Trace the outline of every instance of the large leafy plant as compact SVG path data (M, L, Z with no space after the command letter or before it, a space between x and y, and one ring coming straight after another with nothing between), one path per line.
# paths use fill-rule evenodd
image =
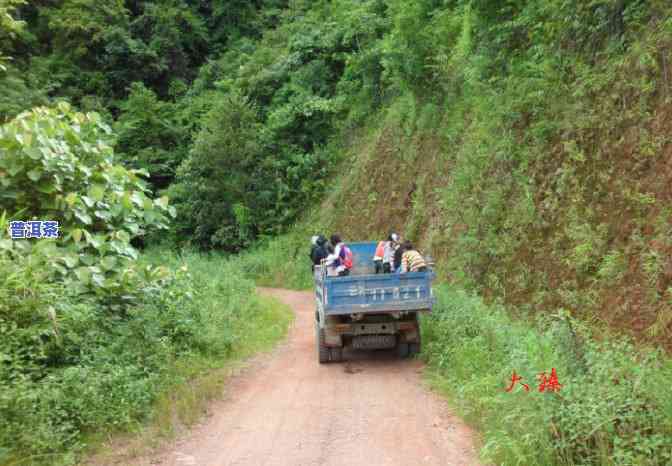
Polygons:
M10 15L17 6L26 3L22 0L0 0L0 42L8 37L13 37L16 33L20 31L23 26L23 22L16 20ZM10 59L4 56L0 47L0 72L6 71L6 67L3 63Z
M152 199L148 194L142 171L130 170L115 162L110 128L95 113L85 114L74 112L68 104L62 103L55 108L40 107L22 114L0 128L0 209L19 220L54 220L60 223L61 235L57 240L9 240L4 227L0 241L0 254L24 254L37 247L48 258L55 273L70 281L81 292L90 291L120 298L139 274L131 267L138 255L131 243L132 238L142 236L149 229L166 227L167 217L175 214L166 197ZM144 274L155 275L156 271L146 270Z

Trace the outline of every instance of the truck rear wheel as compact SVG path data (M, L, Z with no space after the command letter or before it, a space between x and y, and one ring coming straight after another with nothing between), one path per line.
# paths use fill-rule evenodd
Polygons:
M333 348L329 348L330 352L330 358L331 362L341 362L343 359L343 352L341 347L331 347Z
M325 345L324 341L325 339L324 334L324 330L319 328L317 321L315 325L316 329L316 344L318 356L318 360L321 365L330 361L330 349Z
M397 345L397 353L400 358L407 358L409 355L409 344L405 342L399 342Z
M419 354L421 351L421 338L419 333L417 341L409 344L409 348L410 354L411 356Z

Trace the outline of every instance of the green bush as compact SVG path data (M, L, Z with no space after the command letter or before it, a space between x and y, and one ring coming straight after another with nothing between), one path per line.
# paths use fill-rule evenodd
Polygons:
M659 351L637 350L628 342L617 338L596 341L587 329L563 312L542 318L533 326L511 319L503 308L486 305L481 299L451 288L441 287L437 291L438 302L433 315L423 321L426 354L435 384L444 390L461 412L482 431L484 436L482 452L484 459L502 465L530 464L557 465L667 465L672 461L672 396L663 381L672 376L672 362ZM558 392L538 391L539 373L549 374L554 367L562 387ZM519 383L511 392L507 392L514 370L530 388L528 393Z
M215 257L206 268L200 266L201 256L142 258L130 242L152 228L163 228L172 210L167 198L152 199L140 174L115 163L108 127L94 114L74 113L66 103L55 109L37 108L0 127L0 184L3 188L0 198L0 302L0 464L24 463L52 465L73 464L89 433L123 431L147 420L159 396L186 379L175 377L176 367L190 360L203 369L267 346L283 335L288 319L282 313L272 312L254 294L254 286L237 264ZM58 220L62 236L54 239L9 239L7 211L23 220ZM196 265L195 274L189 274L190 265Z
M71 464L79 451L85 446L86 435L93 432L126 430L147 421L159 396L185 380L175 378L175 365L188 360L205 369L221 366L225 361L247 355L256 350L267 348L286 332L289 314L270 314L267 303L256 296L253 282L245 278L238 264L217 256L210 257L188 254L181 257L163 252L153 252L142 262L161 263L175 272L154 292L146 295L122 317L107 313L93 300L74 296L68 287L44 281L44 268L36 267L33 255L12 262L0 257L0 395L0 464L12 464L13 460L34 458L34 464Z
M127 169L116 162L111 144L111 132L96 113L85 114L74 112L68 104L62 103L55 109L42 107L24 113L0 127L0 185L4 189L0 195L0 210L14 217L2 221L0 236L0 254L15 257L30 254L34 248L50 263L47 269L53 271L81 293L95 293L112 306L120 310L130 299L143 278L158 279L162 271L153 269L137 270L133 266L138 253L131 243L131 239L143 236L147 230L165 228L169 216L175 213L167 198L151 199L141 172ZM43 241L8 239L6 222L10 220L50 220L59 222L59 239Z
M311 262L309 257L310 247L310 238L314 233L309 233L302 228L294 228L291 233L260 242L252 249L235 256L232 260L238 264L247 277L254 280L258 285L292 289L310 289L314 286L311 271Z

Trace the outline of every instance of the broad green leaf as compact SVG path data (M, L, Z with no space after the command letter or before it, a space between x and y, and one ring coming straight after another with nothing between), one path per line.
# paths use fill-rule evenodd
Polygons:
M42 173L41 171L37 169L33 169L28 172L27 173L28 178L32 181L37 182L41 177Z
M96 184L90 187L89 194L94 200L98 201L102 201L104 197L105 193L105 189L102 185Z
M71 232L72 238L73 238L75 242L79 242L81 239L83 234L81 229L75 229Z
M84 284L89 284L91 280L91 272L88 267L80 267L75 270L75 274L80 281Z
M65 256L62 258L65 264L68 268L74 268L79 262L79 258L75 256L67 255L69 256Z
M80 260L85 264L88 266L91 266L96 263L96 257L90 254L83 254L81 255L80 256Z
M104 238L100 235L91 235L87 240L88 244L97 249L101 247L101 246L104 242Z
M111 216L110 212L101 210L96 210L94 213L95 216L100 219L104 220L108 220L112 217Z
M163 196L155 200L155 204L159 206L164 209L166 209L168 206L169 202L169 198L167 196Z
M81 196L81 198L83 201L87 206L88 207L93 207L95 203L95 200L87 196Z
M133 205L130 194L126 193L125 193L122 198L122 203L123 207L127 210L131 210L133 207Z
M105 280L103 275L97 273L93 273L91 277L91 282L100 287L103 287L104 285Z
M145 196L141 193L137 191L136 191L131 195L131 199L135 204L136 206L140 207L144 204Z
M76 193L72 192L65 197L65 199L66 203L70 206L73 206L76 202L78 197Z
M128 243L130 240L130 235L126 232L122 230L121 230L116 233L117 238L124 242L124 243Z
M91 216L87 213L78 209L74 211L74 213L75 217L85 224L87 225L91 225L92 224L92 220Z
M106 270L108 271L113 269L116 265L117 261L115 257L113 256L105 256L100 262L101 267Z
M8 172L10 176L14 177L15 176L23 170L23 167L15 164L16 165L10 165L7 169Z
M44 157L43 156L42 152L37 148L35 147L24 147L23 152L30 158L34 160L39 160Z

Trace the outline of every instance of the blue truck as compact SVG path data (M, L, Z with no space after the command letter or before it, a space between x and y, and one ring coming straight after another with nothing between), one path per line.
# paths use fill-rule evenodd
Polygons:
M419 314L431 311L434 301L431 285L435 275L430 266L426 272L375 274L373 258L377 242L348 243L353 255L353 267L349 276L328 276L325 265L316 266L314 272L316 305L315 322L316 346L319 363L343 361L343 349L349 347L355 350L390 349L395 348L400 357L407 357L420 352L421 344Z

